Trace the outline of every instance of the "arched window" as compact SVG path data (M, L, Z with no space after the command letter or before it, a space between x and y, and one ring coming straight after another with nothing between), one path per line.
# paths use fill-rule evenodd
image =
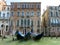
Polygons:
M8 31L8 25L6 25L6 31Z

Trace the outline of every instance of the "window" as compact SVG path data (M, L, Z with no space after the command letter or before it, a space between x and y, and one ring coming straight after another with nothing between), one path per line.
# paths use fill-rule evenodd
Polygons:
M24 21L24 25L26 26L26 18Z
M14 4L12 2L11 4L11 8L14 8Z
M37 25L38 24L37 26L40 27L40 21L38 19L37 23L38 21Z
M53 22L51 22L55 24L56 23L56 19L52 19Z
M32 5L29 7L34 8L34 4L30 4Z
M33 27L31 30L32 34L33 32Z
M26 8L29 8L29 4L26 4Z
M51 15L52 18L53 16L53 12L52 11L50 15Z
M11 21L11 26L13 26L13 21Z
M50 23L53 23L53 19L49 20L52 22Z
M6 31L8 31L8 25L6 25Z
M14 8L14 5L11 5L11 8Z
M60 10L59 13L60 15Z
M53 7L50 7L51 10L53 10Z
M17 20L17 26L19 26L19 20Z
M12 11L11 14L12 17L14 15Z
M58 17L58 12L56 12L56 16Z
M24 11L22 11L22 16L24 16Z
M0 18L1 16L1 11L0 13Z
M57 7L55 7L55 10L57 10Z
M9 7L6 9L9 10Z
M5 18L5 13L3 13L3 18Z
M40 29L37 29L37 33L40 33Z
M25 8L25 4L22 4L22 8Z
M17 16L20 16L20 12L17 12Z
M31 16L35 15L34 14L33 10L32 12L31 10Z
M23 19L21 19L21 26L23 26Z
M9 12L7 12L7 17L9 17Z
M58 24L59 23L57 18L56 20L56 24Z
M33 27L33 21L31 21L31 27Z
M29 11L27 11L26 14L26 16L29 16Z
M30 20L28 18L28 22L27 20L28 23L28 27L30 24Z
M37 11L37 16L40 16L40 11Z
M40 4L36 4L36 8L40 8Z
M20 4L17 4L17 8L20 8Z
M52 18L51 19L51 23L55 24L56 23L56 19Z

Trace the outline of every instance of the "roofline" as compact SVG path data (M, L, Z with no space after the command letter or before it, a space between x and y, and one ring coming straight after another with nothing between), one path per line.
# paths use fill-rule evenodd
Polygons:
M13 3L40 3L41 5L41 2L10 2Z

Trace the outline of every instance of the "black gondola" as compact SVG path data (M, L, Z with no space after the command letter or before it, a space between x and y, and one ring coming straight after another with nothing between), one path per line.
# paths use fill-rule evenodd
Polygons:
M17 38L17 40L27 40L31 38L31 35L30 37L31 33L29 32L26 34L25 35L18 31L17 30L15 34Z
M33 40L38 40L42 38L44 34L43 32L40 34L38 34L34 36L32 36L33 38Z
M31 36L33 40L38 40L42 38L44 34L43 32L40 34L34 34L29 32L26 34L25 35L18 31L15 32L17 33L15 33L18 41L19 40L27 40L31 39Z

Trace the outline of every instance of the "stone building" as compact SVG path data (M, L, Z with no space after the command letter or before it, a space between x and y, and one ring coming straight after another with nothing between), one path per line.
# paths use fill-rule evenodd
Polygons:
M49 6L42 16L43 17L42 21L43 19L42 23L43 21L43 27L45 27L45 33L48 37L48 35L51 36L60 36L60 6Z
M6 5L6 1L4 0L0 0L0 11L4 9L2 8L6 8L3 6Z
M41 2L11 2L11 10L10 23L10 29L13 30L14 33L16 30L20 30L22 33L26 34L28 32L35 32L35 33L39 32L40 34L41 30L41 26L40 28L41 24L40 26L41 22L40 21L41 17L40 19L41 15Z
M10 12L10 5L4 5L5 9L1 11L0 12L0 33L1 35L9 30L9 24Z

